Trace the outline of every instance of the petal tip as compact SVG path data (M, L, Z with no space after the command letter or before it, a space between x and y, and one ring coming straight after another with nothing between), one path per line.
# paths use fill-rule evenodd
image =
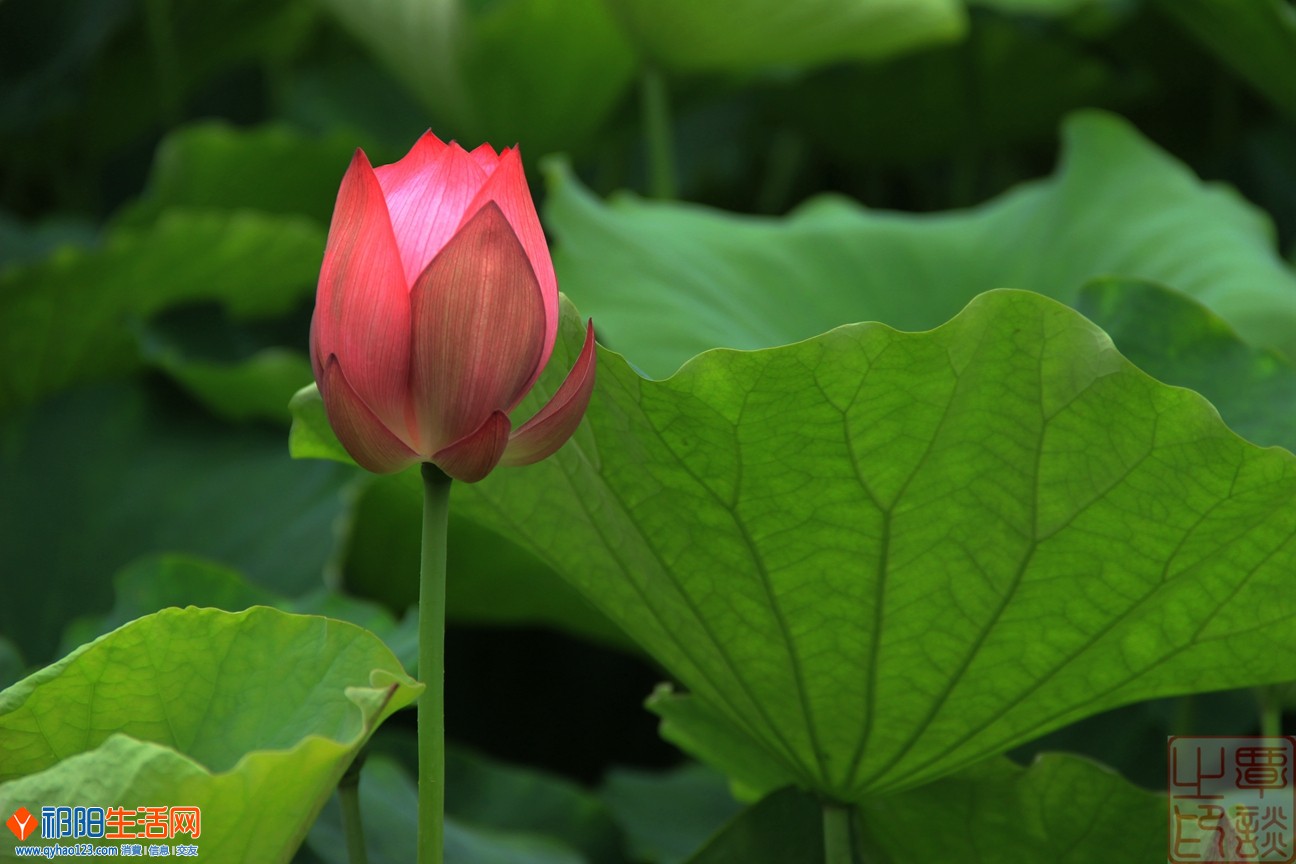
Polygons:
M549 402L529 420L514 432L500 464L516 467L531 464L544 459L556 452L569 440L581 423L591 400L596 377L596 344L593 324L590 318L581 352L567 377Z
M393 473L417 461L418 456L384 425L350 385L336 354L330 354L322 365L322 376L318 383L328 419L340 443L360 466L374 473Z

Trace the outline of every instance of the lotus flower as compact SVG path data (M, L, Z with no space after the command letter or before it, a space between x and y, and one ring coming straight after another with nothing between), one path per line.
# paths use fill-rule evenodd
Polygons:
M342 180L327 240L311 327L311 360L333 431L356 462L371 471L387 474L417 462L431 462L456 479L476 483L498 464L526 465L551 455L574 433L588 404L596 375L592 322L578 360L551 400L515 431L508 415L529 392L552 354L558 326L558 283L516 148L497 153L487 144L469 152L428 132L396 163L373 168L359 149Z

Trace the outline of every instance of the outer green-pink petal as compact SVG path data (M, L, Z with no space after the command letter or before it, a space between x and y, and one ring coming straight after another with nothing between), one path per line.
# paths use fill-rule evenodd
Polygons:
M545 337L545 314L539 286L524 249L498 206L491 202L466 223L417 280L411 294L413 325L410 384L422 452L435 452L474 432L496 411L508 412L521 400L536 376Z
M586 338L580 354L564 382L546 405L513 433L501 462L506 465L517 466L530 464L548 457L561 448L576 430L588 406L595 383L596 356L594 332L592 321L588 324Z
M447 474L457 480L473 483L483 479L498 463L508 443L511 424L504 412L495 412L474 432L433 454L432 460Z
M335 354L345 367L351 387L380 419L395 428L404 423L410 351L410 313L408 291L381 187L363 151L357 151L340 185L321 270L311 328L312 364L319 383L327 357Z
M395 163L375 169L385 195L402 262L407 286L411 285L452 236L463 220L466 209L488 177L474 158L455 143L435 147L441 143L429 132L415 146L406 157Z
M528 187L519 151L515 148L506 148L500 155L498 165L465 212L469 217L488 201L493 201L499 206L521 242L540 286L543 297L546 322L545 338L540 362L535 373L537 377L550 357L556 337L558 322L558 286L545 236Z
M330 425L340 442L356 462L368 470L377 473L391 473L402 469L421 459L383 424L352 388L337 357L333 355L328 357L324 364L322 377L318 383Z

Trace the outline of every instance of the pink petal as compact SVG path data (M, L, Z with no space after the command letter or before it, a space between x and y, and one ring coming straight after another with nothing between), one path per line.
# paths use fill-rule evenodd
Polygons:
M330 355L323 365L323 378L318 382L329 422L340 442L356 462L368 470L377 473L392 473L421 459L383 424L352 388L336 355Z
M472 483L483 479L498 463L508 441L511 424L504 412L493 412L479 428L469 435L436 452L431 459L446 473L457 480Z
M596 360L594 331L592 321L588 324L586 338L580 354L568 376L548 403L529 420L513 433L502 459L502 464L516 466L531 464L552 455L569 439L579 425L589 403L594 388Z
M500 157L489 143L483 143L469 153L487 176L491 175L499 164Z
M556 338L558 315L558 286L547 244L527 183L519 151L515 148L506 148L500 155L499 164L464 212L469 216L488 201L496 202L521 241L539 284L544 303L546 325L544 345L536 375L546 365Z
M411 355L411 390L423 452L433 452L473 432L495 411L509 411L521 400L535 377L544 337L545 320L537 283L522 246L497 205L489 202L462 228L420 276L411 293L413 320L413 345Z
M408 291L382 191L363 151L358 150L341 183L323 258L311 328L312 364L319 382L325 359L334 354L347 367L348 379L357 394L385 424L404 423L410 351L410 313Z
M403 265L407 284L411 285L452 236L461 223L466 209L487 178L475 159L455 143L445 145L433 155L433 145L421 147L426 135L405 158L396 163L378 168L376 173L382 186Z

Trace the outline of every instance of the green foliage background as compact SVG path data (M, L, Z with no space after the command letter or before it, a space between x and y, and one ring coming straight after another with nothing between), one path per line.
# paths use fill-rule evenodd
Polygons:
M163 740L133 707L104 703L100 740L29 739L28 713L102 697L75 687L103 658L173 641L174 611L140 622L0 696L0 803L81 792L97 761L162 766L225 814L221 789L293 760L301 788L266 787L286 831L264 860L341 861L335 778L372 732L362 785L373 861L410 861L412 714L390 712L409 697L419 495L411 477L372 478L345 463L307 390L306 329L333 196L355 146L377 163L395 161L426 127L467 144L521 145L567 299L599 328L600 382L589 421L555 460L456 490L450 569L448 860L461 862L818 861L819 795L857 803L860 849L880 861L1148 860L1163 848L1164 735L1290 731L1296 648L1296 270L1296 6L1289 0L263 0L0 2L0 685L6 687L108 630L167 607L272 608L358 623L328 627L320 644L346 658L335 680L300 671L302 698L334 713L258 720L228 740L199 726ZM174 650L186 675L213 676L204 646L252 629L284 656L319 622L262 610L239 617L196 612L212 635ZM220 693L271 693L274 667L249 665L177 705L220 704ZM541 391L571 362L564 342Z

